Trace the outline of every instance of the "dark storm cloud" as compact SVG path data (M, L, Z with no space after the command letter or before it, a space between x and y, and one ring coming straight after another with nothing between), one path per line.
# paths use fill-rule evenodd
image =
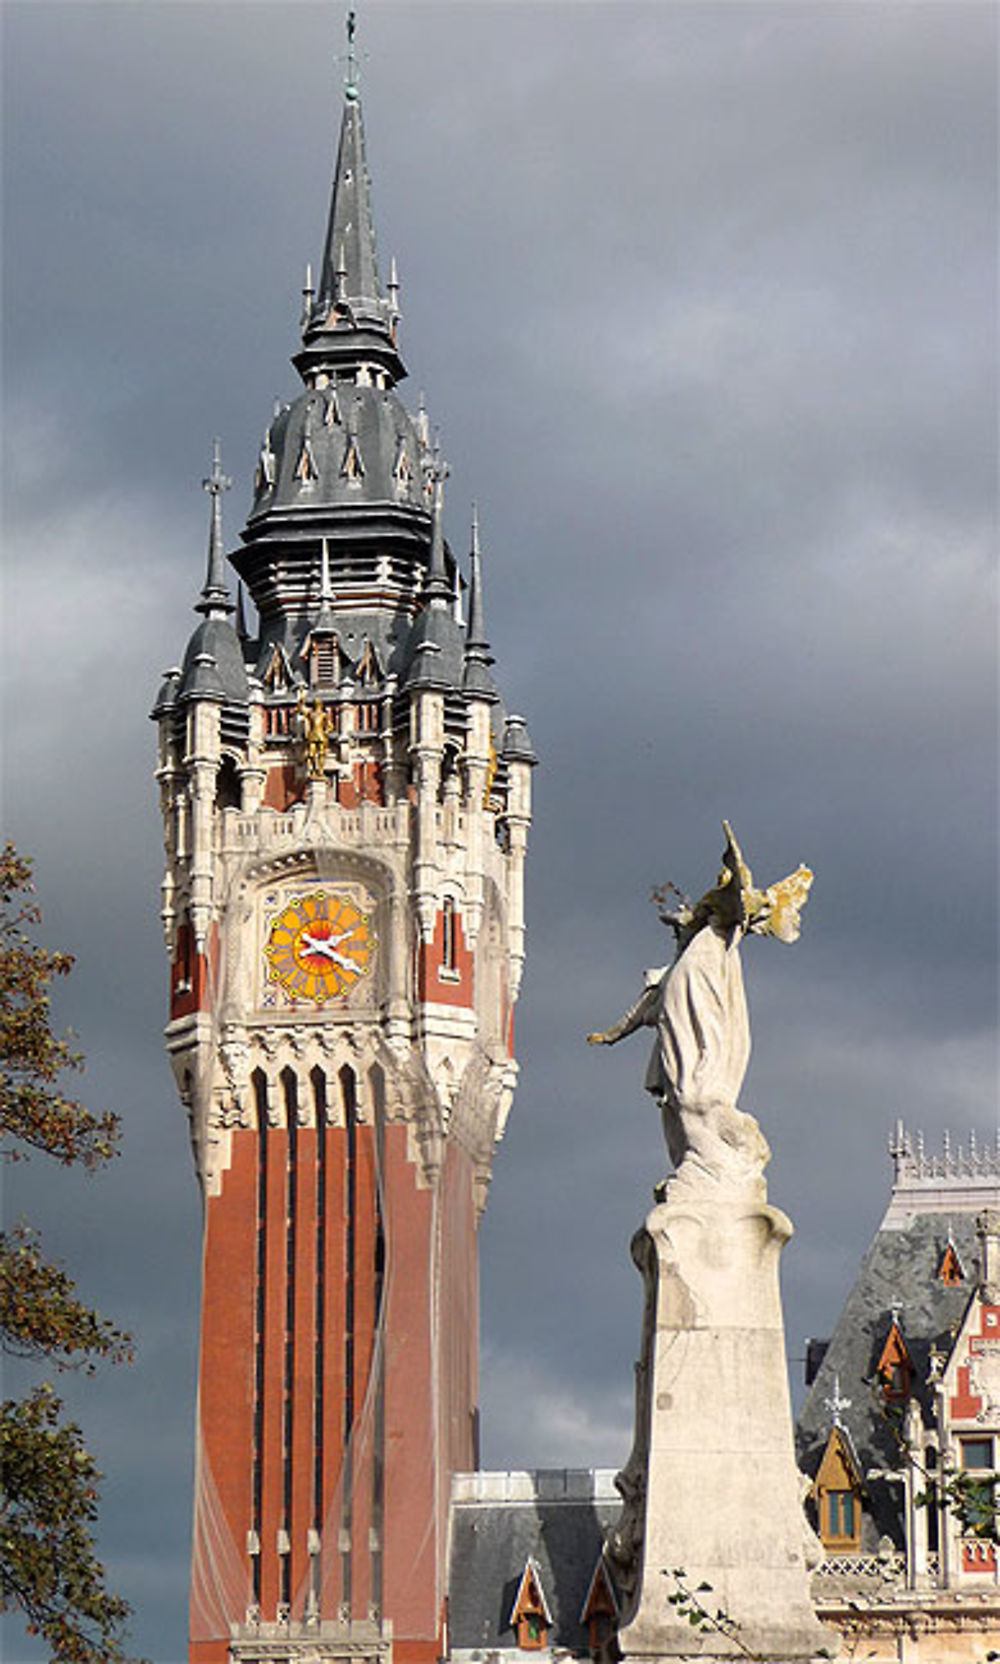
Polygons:
M382 260L401 262L410 402L424 386L450 463L449 537L462 550L471 498L479 499L487 557L488 624L508 705L526 713L541 757L529 879L529 955L518 1025L522 1077L483 1229L485 1458L489 1464L619 1463L627 1451L640 1290L626 1250L663 1163L655 1109L641 1091L644 1042L594 1053L582 1035L618 1015L666 946L646 892L667 877L696 892L715 876L722 815L731 816L761 879L808 860L818 877L797 947L751 942L745 956L756 1047L745 1095L772 1140L771 1194L801 1225L784 1258L790 1354L829 1327L885 1201L887 1136L897 1114L937 1135L996 1123L996 11L988 5L620 5L375 5L362 11L366 119ZM166 1664L183 1656L199 1216L182 1121L158 1039L165 980L157 907L161 852L147 711L161 670L182 652L203 570L208 506L198 488L217 432L236 485L225 506L234 543L273 396L290 394L299 285L321 246L337 121L337 16L312 5L6 5L5 10L6 825L38 859L48 938L80 956L61 1003L90 1058L85 1094L126 1114L126 1151L112 1173L87 1182L31 1164L11 1201L40 1217L92 1297L138 1332L139 1364L73 1395L110 1476L102 1547L138 1612L137 1645Z

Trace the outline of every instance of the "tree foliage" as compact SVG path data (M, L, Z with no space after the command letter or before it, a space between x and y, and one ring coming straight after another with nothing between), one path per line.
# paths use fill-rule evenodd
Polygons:
M20 1610L30 1634L41 1636L58 1664L124 1664L122 1632L130 1607L107 1590L93 1537L101 1475L77 1425L64 1419L62 1401L46 1381L23 1396L0 1404L0 1611ZM51 1028L51 984L72 969L72 956L39 947L28 933L41 916L32 895L31 865L9 843L0 853L0 1152L8 1162L42 1151L64 1165L101 1166L117 1151L118 1119L111 1113L95 1115L61 1091L61 1076L82 1067L82 1058ZM0 1350L13 1357L92 1372L100 1360L123 1361L132 1358L131 1339L77 1298L73 1282L63 1268L43 1256L36 1233L21 1224L0 1234Z

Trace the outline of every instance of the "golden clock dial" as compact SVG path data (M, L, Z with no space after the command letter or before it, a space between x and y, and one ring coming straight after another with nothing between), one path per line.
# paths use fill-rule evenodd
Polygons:
M269 980L280 985L291 1000L310 1001L320 1005L348 992L372 967L376 943L369 918L347 894L333 891L316 890L291 898L271 922L264 950Z

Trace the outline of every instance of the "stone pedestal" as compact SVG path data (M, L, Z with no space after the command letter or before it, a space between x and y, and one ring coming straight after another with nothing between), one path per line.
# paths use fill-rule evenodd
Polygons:
M618 1482L626 1506L610 1552L627 1598L619 1640L625 1660L746 1657L780 1661L812 1658L830 1639L815 1618L808 1589L807 1534L795 1461L778 1276L779 1252L793 1232L788 1217L765 1201L762 1181L752 1197L680 1197L674 1180L665 1203L654 1208L633 1240L632 1255L644 1278L646 1297L641 1358L637 1368L635 1445ZM709 1615L725 1614L718 1627L689 1621L694 1602L671 1603L671 1596L690 1592Z

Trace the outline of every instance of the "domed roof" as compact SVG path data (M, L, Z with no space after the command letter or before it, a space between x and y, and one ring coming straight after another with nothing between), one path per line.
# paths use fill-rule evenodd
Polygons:
M260 526L271 511L298 508L354 506L367 503L401 503L424 507L423 448L415 424L393 389L345 381L306 391L274 419L262 447L255 480L255 499L247 526Z
M198 625L188 643L184 658L178 694L179 699L204 697L221 699L224 703L245 705L248 701L248 685L246 668L238 637L231 623L226 618L207 618Z

